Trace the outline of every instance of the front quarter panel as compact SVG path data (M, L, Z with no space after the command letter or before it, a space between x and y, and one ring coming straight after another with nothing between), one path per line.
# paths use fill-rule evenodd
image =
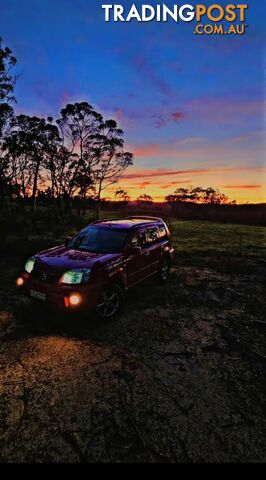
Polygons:
M98 267L97 271L95 273L95 281L100 284L104 287L110 283L116 282L120 284L126 289L127 283L125 268L125 259L123 255L121 256L113 260L109 261L109 262Z

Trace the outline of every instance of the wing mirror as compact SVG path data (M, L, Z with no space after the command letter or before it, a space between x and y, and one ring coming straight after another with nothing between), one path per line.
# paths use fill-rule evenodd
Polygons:
M125 253L129 256L133 255L137 255L141 253L141 247L136 246L134 247L130 247L126 249Z

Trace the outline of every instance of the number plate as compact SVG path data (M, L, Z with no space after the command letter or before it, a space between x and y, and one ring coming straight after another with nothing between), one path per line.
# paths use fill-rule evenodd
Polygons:
M30 296L35 299L42 301L46 301L46 294L39 292L31 290L30 292Z

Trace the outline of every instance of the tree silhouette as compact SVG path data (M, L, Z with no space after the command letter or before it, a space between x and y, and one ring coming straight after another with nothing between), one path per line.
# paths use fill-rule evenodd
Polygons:
M151 205L153 203L153 199L150 195L144 194L140 196L137 199L138 204L141 205Z
M16 159L19 165L13 172L16 182L18 182L17 172L23 170L25 175L27 167L28 177L32 179L32 186L28 180L27 188L31 185L32 193L32 197L35 213L36 211L36 202L38 186L38 181L40 177L41 167L46 167L45 163L55 145L60 143L60 139L59 132L56 126L49 123L44 119L36 117L31 117L24 115L19 115L12 120L12 131L4 140L4 149L6 153L6 158L12 161Z
M123 189L119 188L115 193L115 199L125 204L128 204L130 201L130 195L129 197L128 192Z
M228 199L228 197L224 194L219 192L219 190L211 187L207 187L209 188L203 189L201 198L202 202L202 203L209 204L223 204L227 203Z
M97 205L97 218L100 214L100 208L102 193L106 188L118 182L121 176L127 167L133 164L133 154L124 151L123 131L117 127L117 123L113 120L104 121L102 115L96 112L88 102L69 104L61 111L61 116L57 123L62 134L64 145L68 150L72 156L72 162L69 166L69 183L68 194L71 198L78 187L83 198L90 189L95 191Z
M97 219L100 215L100 208L102 193L105 189L112 185L117 183L126 169L133 164L133 154L124 150L123 131L117 127L117 123L113 120L107 120L100 125L98 131L90 137L90 150L93 160L90 171L95 189L96 189L97 205Z
M103 120L102 116L93 109L93 107L86 102L69 104L61 111L61 117L57 120L62 136L64 147L68 150L71 161L68 165L69 169L68 187L64 191L71 198L79 186L84 188L84 185L92 185L92 168L96 165L97 161L91 148L91 138L98 132ZM79 184L82 178L82 185ZM84 181L85 176L88 180Z
M16 76L12 74L12 70L15 66L17 62L10 49L3 46L1 36L0 39L0 180L1 202L2 204L5 193L13 194L14 189L12 185L12 180L14 173L13 169L10 168L8 159L4 157L2 139L3 135L7 134L13 117L13 109L11 104L15 102L15 98L13 94L16 81Z
M228 198L223 194L218 191L220 190L210 187L206 188L189 186L190 187L185 187L176 189L174 193L165 197L165 201L170 204L181 203L191 203L214 204L222 204L227 203Z
M12 116L13 110L11 104L15 102L15 98L13 94L15 85L17 78L15 75L12 75L12 70L15 66L17 62L15 57L12 55L12 51L7 47L3 47L1 36L0 39L0 139L3 134L4 127L10 120Z

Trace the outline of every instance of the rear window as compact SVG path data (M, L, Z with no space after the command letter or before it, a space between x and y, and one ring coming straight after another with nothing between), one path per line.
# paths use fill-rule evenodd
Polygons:
M150 245L155 244L168 238L167 231L164 225L158 225L160 226L152 227L148 228L147 233L147 244Z
M160 239L160 235L159 228L157 227L152 227L147 230L147 244L149 245L157 243Z
M164 225L160 225L159 228L159 236L160 240L163 240L168 238L168 237L166 229Z
M130 245L130 246L135 247L139 247L143 248L145 246L146 240L146 234L145 230L144 230L136 233L131 240Z

